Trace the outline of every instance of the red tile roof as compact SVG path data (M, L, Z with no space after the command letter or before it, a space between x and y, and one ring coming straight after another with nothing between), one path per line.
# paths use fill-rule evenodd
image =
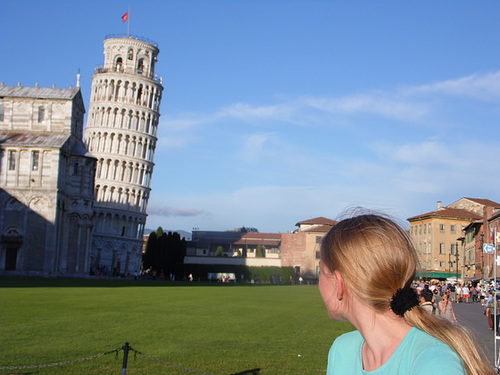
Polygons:
M301 230L301 232L314 232L327 233L332 227L332 225L318 225L320 226L315 226L305 229Z
M488 199L473 198L465 197L465 199L467 199L483 205L486 206L491 207L500 208L500 203L495 202Z
M416 220L433 217L441 217L461 219L472 220L477 220L482 219L482 217L466 210L443 207L443 208L435 211L423 214L408 218L407 220L411 222Z
M323 225L327 225L332 226L338 223L337 221L323 217L316 217L318 218L314 218L302 221L297 223L296 226L303 225L303 224L310 225L319 224Z
M250 232L244 234L240 239L234 242L234 244L241 245L262 245L275 246L279 246L281 239L281 233L268 233Z

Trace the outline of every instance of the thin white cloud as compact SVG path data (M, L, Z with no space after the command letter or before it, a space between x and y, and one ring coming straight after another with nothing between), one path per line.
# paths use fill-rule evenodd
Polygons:
M491 172L496 170L496 161L486 155L497 155L500 151L500 146L493 143L488 144L474 140L466 140L454 143L447 143L437 140L429 140L420 143L396 144L385 142L374 144L372 147L381 162L394 172L392 179L403 191L426 193L443 193L449 191L461 190L474 191L484 184L500 184L500 176Z
M479 100L493 102L500 100L500 71L492 73L486 74L474 74L453 80L448 80L417 86L385 91L374 91L337 97L327 96L323 97L315 96L307 96L284 99L276 103L267 105L253 105L249 103L241 102L230 104L207 114L187 113L173 115L167 114L166 126L179 134L183 132L190 132L194 127L231 121L238 121L256 126L275 126L279 123L286 123L296 125L338 125L345 122L348 118L359 115L373 115L396 120L406 123L429 123L434 122L433 116L440 111L434 99L436 95L472 98ZM186 145L185 137L180 137L181 141L177 142L180 146ZM165 144L176 143L168 139Z
M402 89L402 93L408 95L439 94L459 97L472 98L479 100L491 102L495 102L500 100L500 71L492 73L482 74L478 73L452 80L447 80L440 82Z
M338 98L329 98L311 97L303 99L304 103L309 106L329 113L346 115L369 114L379 115L379 116L407 121L414 121L422 119L428 113L428 109L426 105L405 99L385 93L373 93L369 94L364 94L349 96Z
M205 213L203 210L174 207L149 205L148 212L149 215L167 217L190 217L204 215Z
M261 159L266 153L267 155L269 151L273 146L269 143L273 143L274 137L273 133L260 133L258 134L251 134L244 140L244 144L241 153L244 160L251 161L255 161Z
M229 105L216 112L216 117L224 119L227 118L234 119L238 119L245 122L252 122L260 120L270 120L268 119L283 121L289 121L294 113L296 109L288 103L281 103L273 105L263 106L253 106L247 103L240 103L242 102Z

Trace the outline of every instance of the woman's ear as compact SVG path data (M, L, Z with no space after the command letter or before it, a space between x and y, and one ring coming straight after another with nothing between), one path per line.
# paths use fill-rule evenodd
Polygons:
M337 285L337 298L338 300L342 300L344 295L344 288L345 288L342 277L339 271L335 269L334 274L336 279Z

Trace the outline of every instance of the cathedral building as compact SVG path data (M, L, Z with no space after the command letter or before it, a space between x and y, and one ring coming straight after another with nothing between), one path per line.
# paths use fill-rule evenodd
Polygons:
M162 92L163 88L161 78L154 72L159 50L155 43L129 36L106 38L104 42L104 65L96 68L92 82L91 95L85 137L85 142L89 150L97 159L97 166L95 186L96 202L94 207L95 219L90 256L92 268L105 265L113 272L132 272L140 270L147 205L151 189L150 185L154 164L153 160L156 146Z
M74 274L85 272L89 266L89 252L93 217L95 158L88 153L82 140L85 108L79 87L66 89L16 86L5 86L1 83L0 89L0 271L18 272L31 275Z

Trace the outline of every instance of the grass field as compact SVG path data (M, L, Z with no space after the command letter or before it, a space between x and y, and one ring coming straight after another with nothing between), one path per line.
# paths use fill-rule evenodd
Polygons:
M202 373L225 375L243 373L249 370L260 369L252 373L262 375L295 374L325 374L328 350L335 336L353 329L349 323L330 321L316 286L216 286L137 281L14 279L2 278L0 284L0 366L18 366L53 363L83 358L120 348L128 341L132 348L160 360ZM118 354L110 354L88 361L48 368L13 370L0 370L0 374L20 373L27 374L121 374L123 351ZM190 372L130 352L126 374L186 374Z

